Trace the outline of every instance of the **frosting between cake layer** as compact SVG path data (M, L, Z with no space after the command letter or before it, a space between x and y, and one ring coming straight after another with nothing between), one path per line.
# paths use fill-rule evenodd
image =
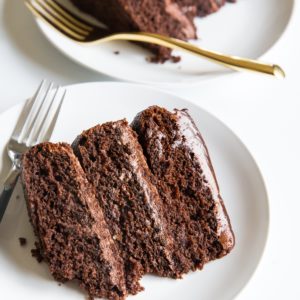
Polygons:
M129 162L132 168L132 172L137 178L139 184L142 188L144 193L145 199L147 200L147 204L150 209L151 213L151 217L152 217L155 223L155 227L161 229L159 230L163 230L163 226L161 222L159 222L161 218L156 206L154 205L152 197L154 191L158 196L158 193L155 188L151 190L149 184L150 183L145 180L145 177L140 167L141 165L140 159L137 157L137 153L132 155L131 156L131 160L130 158ZM133 142L132 141L132 136L129 136L128 130L127 132L123 131L122 133L121 140L124 145L128 145Z
M166 223L163 220L163 214L157 205L157 201L160 201L160 197L158 192L155 186L148 181L145 176L145 170L142 169L141 166L146 165L142 152L134 150L129 160L129 162L132 168L132 172L136 177L141 187L142 187L149 211L150 211L151 219L159 237L166 248L164 250L165 255L170 265L170 269L173 269L173 262L171 257L171 253L168 251L170 248L172 243L170 238L167 233ZM128 132L130 131L123 131L121 137L121 141L124 145L128 145L132 144L133 139L133 135Z

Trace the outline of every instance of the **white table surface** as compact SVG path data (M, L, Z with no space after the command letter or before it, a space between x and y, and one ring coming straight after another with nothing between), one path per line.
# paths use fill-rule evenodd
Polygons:
M300 285L299 280L300 258L299 226L300 194L298 188L300 184L300 133L300 76L298 72L300 68L300 6L298 0L295 0L296 4L293 17L284 35L274 47L264 56L264 60L279 63L285 70L288 77L284 80L278 80L253 74L242 74L232 75L202 83L198 86L187 89L174 89L170 91L194 102L211 112L223 121L239 135L255 157L261 169L268 188L271 208L271 222L269 239L263 259L251 281L237 298L242 300L263 299L300 299ZM47 78L63 85L91 81L107 81L112 79L88 70L74 63L57 51L42 35L30 15L25 9L21 0L0 0L0 113L30 96L42 79Z

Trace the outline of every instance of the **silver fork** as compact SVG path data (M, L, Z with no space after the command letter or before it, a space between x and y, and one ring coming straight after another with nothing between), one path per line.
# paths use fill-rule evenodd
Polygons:
M12 163L12 166L7 177L6 177L3 190L0 196L0 223L2 219L10 199L20 173L21 167L21 157L24 152L31 147L50 138L53 129L64 98L66 91L58 86L55 88L53 83L48 83L43 80L38 89L33 97L27 101L25 105L10 139L7 145L7 149L8 155Z

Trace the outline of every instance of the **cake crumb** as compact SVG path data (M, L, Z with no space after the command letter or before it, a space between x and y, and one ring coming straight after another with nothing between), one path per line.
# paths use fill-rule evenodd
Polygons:
M35 259L39 262L37 263L41 263L43 261L43 257L38 243L36 242L35 241L35 246L36 248L31 250L32 257L37 258Z
M20 198L19 194L18 196L17 194L16 199L19 200Z
M151 55L153 56L148 56L146 57L146 61L152 63L162 64L169 60L174 63L177 63L181 61L181 57L179 56L171 56L171 57L159 55Z
M148 56L146 57L146 61L151 63L162 64L168 60L170 58L162 57L164 56L155 55L153 56Z
M177 63L181 61L181 57L179 56L173 56L172 55L171 60L173 63Z
M19 240L20 246L24 247L22 246L26 246L27 242L27 239L23 237L19 237Z
M116 55L119 55L120 53L120 51L114 51L115 56Z

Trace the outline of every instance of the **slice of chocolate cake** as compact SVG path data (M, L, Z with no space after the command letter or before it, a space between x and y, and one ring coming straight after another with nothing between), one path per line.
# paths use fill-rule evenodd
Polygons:
M82 288L86 290L91 297L102 297L110 299L124 299L127 293L125 284L123 262L105 222L102 211L96 199L92 189L81 167L70 146L66 144L57 144L45 143L34 147L24 154L22 161L22 179L29 216L38 240L38 252L49 265L51 272L55 279L61 282L72 280L77 280Z
M179 277L181 272L175 269L171 252L174 246L172 236L169 234L163 212L161 199L153 182L153 178L144 157L135 133L125 120L102 124L83 132L73 143L74 151L87 175L88 179L96 189L97 198L104 212L105 218L113 238L117 243L125 264L127 287L130 291L137 289L136 282L146 273L154 273L162 276Z
M95 17L103 23L107 25L112 32L144 32L157 33L185 40L196 38L196 28L192 21L196 13L195 9L184 12L176 2L172 0L86 0L71 0L75 5L83 11L88 13ZM171 57L171 50L163 47L159 47L155 45L145 44L144 46L151 49L156 55L156 61L163 62Z
M206 262L223 256L230 252L234 245L234 236L224 204L219 192L219 189L207 148L201 135L193 121L186 110L176 110L172 113L160 107L153 106L140 113L132 123L132 127L138 134L139 141L143 148L149 166L157 181L157 186L164 203L165 212L175 243L175 252L178 256L186 258L185 272L191 269L202 268Z
M237 0L71 0L79 9L93 16L106 25L110 32L145 32L156 33L184 40L193 39L197 38L196 28L193 21L196 16L205 16L215 12L227 2L234 2ZM149 44L141 44L145 47L149 49L156 55L150 60L154 62L164 62L169 59L173 59L176 63L180 58L171 56L171 50L167 48Z

